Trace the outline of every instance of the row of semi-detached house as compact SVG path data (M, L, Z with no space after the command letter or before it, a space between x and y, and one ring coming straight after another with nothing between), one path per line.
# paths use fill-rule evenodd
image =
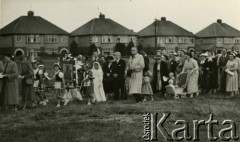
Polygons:
M74 40L78 44L78 48L84 48L89 47L93 42L96 47L101 47L103 53L112 53L114 48L117 43L124 43L126 46L131 40L136 45L142 44L143 48L155 49L156 46L159 49L164 49L168 52L176 51L181 49L188 50L210 50L219 51L225 48L229 51L234 50L240 53L240 31L230 26L218 19L217 22L212 24L195 34L192 33L170 21L163 17L159 20L156 20L148 26L136 33L108 18L104 18L106 16L100 13L99 18L95 18L91 20L77 29L70 33L67 32L44 19L38 16L34 16L33 11L29 11L27 16L21 16L0 30L0 49L1 53L5 52L9 52L13 53L17 56L24 54L34 57L38 56L40 52L49 53L63 54L69 51L69 46Z

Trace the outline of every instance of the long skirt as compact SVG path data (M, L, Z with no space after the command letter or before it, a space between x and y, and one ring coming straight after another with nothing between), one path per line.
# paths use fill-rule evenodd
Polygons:
M187 85L187 92L188 94L197 93L198 91L198 78L199 74L198 71L195 71L188 76Z
M22 85L22 101L24 102L28 101L32 101L36 100L36 95L35 97L34 89L33 85L28 85L24 83L26 82L23 82Z
M232 76L228 74L227 73L226 82L226 91L229 92L238 91L238 75L236 71L235 71L233 76Z

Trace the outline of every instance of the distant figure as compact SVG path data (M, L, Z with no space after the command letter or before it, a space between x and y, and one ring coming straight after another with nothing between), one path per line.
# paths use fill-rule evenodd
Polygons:
M219 68L219 75L220 73L219 78L220 78L219 81L219 87L218 91L219 89L223 94L226 90L226 75L225 68L228 61L229 57L227 54L226 49L223 49L219 58L218 59L217 63Z

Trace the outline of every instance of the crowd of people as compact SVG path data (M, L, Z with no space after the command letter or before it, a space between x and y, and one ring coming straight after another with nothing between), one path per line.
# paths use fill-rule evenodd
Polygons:
M182 50L169 53L159 50L155 53L153 67L148 56L144 51L138 51L138 47L131 47L131 57L122 60L120 52L116 52L112 55L102 56L97 52L93 52L92 57L86 57L79 55L73 59L75 62L76 71L75 88L70 88L65 82L65 75L59 62L53 65L54 71L53 77L45 71L45 65L36 61L30 62L23 54L20 58L17 65L11 54L4 54L4 60L0 62L0 105L1 109L11 109L15 110L28 108L28 106L33 107L40 105L46 106L49 100L46 94L46 87L49 81L53 80L54 89L53 93L56 99L56 107L65 106L69 103L69 98L76 98L80 101L87 97L87 104L90 105L93 103L103 102L107 100L126 100L130 96L134 96L136 102L140 102L150 100L154 100L155 97L163 97L167 95L166 86L169 86L187 94L191 97L197 96L200 94L228 93L232 96L239 94L240 80L240 60L239 55L235 52L227 52L224 48L219 55L211 51L207 51L200 54L193 51L189 52ZM186 80L181 86L181 80ZM66 56L65 60L71 60Z

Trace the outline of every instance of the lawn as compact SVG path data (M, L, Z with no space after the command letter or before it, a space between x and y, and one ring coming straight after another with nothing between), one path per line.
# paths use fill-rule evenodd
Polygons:
M175 127L174 122L179 119L183 119L189 122L190 134L191 136L193 130L192 121L195 120L208 120L211 113L214 114L214 119L219 120L219 125L215 127L215 136L219 130L219 129L224 128L221 124L224 119L231 119L237 124L237 133L240 137L240 124L239 120L240 114L240 97L238 96L233 98L226 95L209 95L199 96L193 99L189 98L178 100L159 98L155 97L155 101L150 101L139 103L135 103L132 97L125 101L109 101L88 106L86 104L86 100L82 101L76 101L70 102L68 106L60 108L55 108L56 102L49 92L50 101L49 105L44 107L40 106L35 109L28 109L23 111L13 112L0 112L0 141L5 142L62 142L138 142L142 141L143 121L142 115L147 112L159 113L159 120L164 112L170 112L172 113L165 126L167 130L172 131ZM207 142L207 132L206 126L200 127L200 142ZM159 132L159 141L165 141Z

